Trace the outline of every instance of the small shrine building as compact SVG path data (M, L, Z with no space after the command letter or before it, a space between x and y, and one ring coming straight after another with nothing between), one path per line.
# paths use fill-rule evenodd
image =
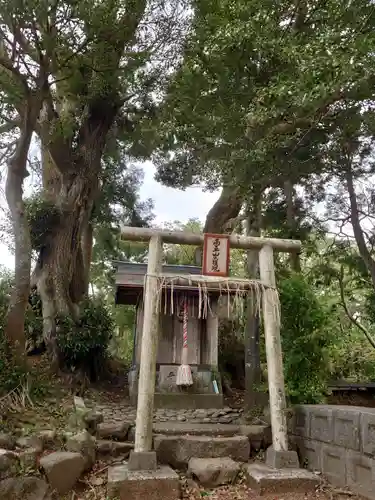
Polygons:
M248 292L242 288L239 295L238 290L225 289L206 283L202 285L191 280L195 276L199 276L203 273L201 267L178 265L162 265L162 274L167 277L160 294L159 335L156 363L155 397L154 402L155 407L180 408L222 408L223 398L218 366L218 341L219 317L228 314L228 310L232 305L228 297L236 295L236 300L240 300ZM138 384L144 316L144 285L148 265L128 262L115 262L116 272L116 304L133 305L136 309L136 319L134 327L134 342L133 365L129 373L129 390L132 403L136 405L138 393ZM184 304L186 299L187 305L187 360L192 372L193 384L188 387L177 386L177 371L182 362L184 344Z

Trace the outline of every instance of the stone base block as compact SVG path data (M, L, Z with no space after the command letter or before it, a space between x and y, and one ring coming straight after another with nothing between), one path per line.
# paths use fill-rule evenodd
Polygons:
M155 451L143 452L136 452L132 450L129 457L128 469L132 471L155 471L157 468L157 459Z
M180 498L179 476L172 469L167 466L162 466L154 471L130 471L127 465L121 465L109 468L108 473L107 494L109 499L118 500L176 500Z
M319 477L315 474L304 469L274 469L262 464L247 464L244 468L246 479L250 488L257 490L260 494L267 493L277 494L291 492L313 492L320 482Z
M280 451L274 450L273 446L270 446L266 452L266 465L272 468L277 469L283 469L287 468L298 469L299 467L299 461L297 452L289 450L287 451Z

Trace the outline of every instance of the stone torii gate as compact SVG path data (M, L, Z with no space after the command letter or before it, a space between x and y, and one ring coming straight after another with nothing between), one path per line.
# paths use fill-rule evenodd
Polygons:
M135 439L135 447L129 458L128 470L157 470L156 454L152 449L152 430L158 336L159 315L158 292L158 278L163 278L162 269L163 243L202 246L204 242L204 235L196 233L143 228L123 227L121 231L121 239L130 241L149 242L148 264L145 285L143 332L142 337ZM229 243L231 248L259 250L260 281L263 286L262 304L268 374L268 379L273 446L267 450L266 463L274 468L299 467L297 453L288 450L286 404L280 334L279 307L274 295L276 284L274 266L274 251L280 252L297 253L301 251L301 242L295 240L249 237L229 235ZM213 276L188 276L195 282L216 282ZM228 286L236 284L236 278L227 278Z

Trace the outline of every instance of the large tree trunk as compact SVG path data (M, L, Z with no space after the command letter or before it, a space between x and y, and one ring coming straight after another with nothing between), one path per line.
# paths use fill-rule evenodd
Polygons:
M357 196L355 190L352 170L350 164L348 164L345 177L349 196L350 206L350 212L351 222L355 239L357 244L359 253L370 274L374 289L375 289L375 262L371 255L371 254L367 247L366 242L360 221L359 213L359 209L357 201Z
M88 221L85 226L83 230L81 241L81 249L82 255L83 265L82 269L84 274L83 279L83 286L85 295L88 295L89 290L90 276L90 269L92 257L93 241L93 227L92 223Z
M287 237L293 239L297 237L297 229L295 207L294 199L295 197L295 192L293 184L289 179L284 182L284 192L286 207L286 214L287 218L286 223L287 223L288 233ZM294 252L290 254L290 262L292 269L296 272L301 272L300 255Z
M255 304L254 297L250 294L248 298L247 315L247 320L245 336L245 407L247 411L257 407L261 404L261 395L259 391L259 385L261 381L260 350L259 344L260 338L260 322L259 313L256 309ZM249 200L247 208L247 219L246 230L248 236L260 236L261 232L262 204L262 191L257 189ZM259 272L259 259L258 252L250 250L247 253L247 273L250 279L257 279Z
M25 334L24 330L25 314L29 299L31 274L31 244L30 231L23 199L23 183L28 174L27 169L27 159L34 126L40 111L42 99L42 94L27 94L21 119L20 134L14 154L8 163L8 168L6 186L6 196L11 216L15 241L15 283L12 291L9 309L6 320L5 333L15 356L23 363L25 354Z
M15 284L11 296L10 304L6 320L5 330L5 334L14 353L19 362L24 362L25 348L25 335L24 328L25 316L30 290L31 250L30 232L23 201L23 182L26 175L26 161L15 156L9 163L6 185L6 196L11 215L15 242Z
M60 210L61 214L60 224L55 228L54 235L41 251L36 271L36 279L43 306L43 332L47 348L55 369L63 367L57 343L56 332L56 318L61 315L68 315L77 321L79 317L79 305L87 292L88 272L88 257L83 255L82 244L92 210L97 190L97 177L91 175L90 177L82 177L78 176L68 182L63 181L57 201L57 206Z
M244 196L243 191L240 186L235 186L225 185L223 188L219 198L207 214L204 228L204 232L218 234L224 232L226 226L230 220L236 218L241 210L244 200Z
M42 143L41 149L42 155L42 170L43 192L43 196L45 200L55 204L58 198L60 192L62 179L61 175L56 166L52 158L46 145Z

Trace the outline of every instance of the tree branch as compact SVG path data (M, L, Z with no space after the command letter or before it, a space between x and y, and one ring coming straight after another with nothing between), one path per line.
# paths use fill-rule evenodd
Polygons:
M350 217L354 235L358 248L360 254L370 274L374 288L375 288L375 263L367 247L360 221L359 214L359 209L355 190L352 170L350 165L348 163L345 176L350 202Z
M344 285L343 281L344 277L344 267L341 265L339 279L340 292L341 304L349 320L359 329L364 333L371 346L375 349L375 341L372 337L368 330L353 316L350 312L345 299Z

